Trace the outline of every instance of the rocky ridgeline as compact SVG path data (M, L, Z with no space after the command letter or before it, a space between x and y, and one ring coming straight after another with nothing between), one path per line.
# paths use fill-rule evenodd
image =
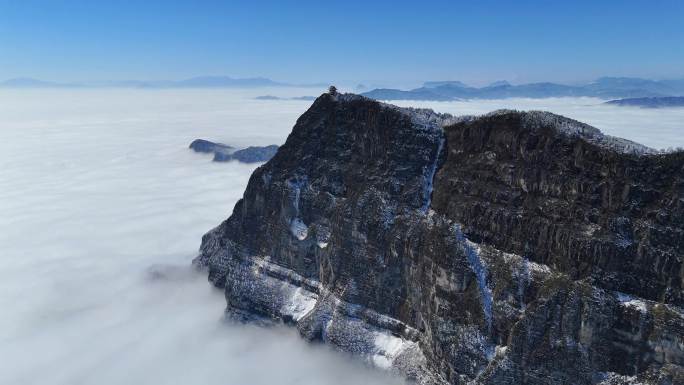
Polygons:
M196 152L207 153L214 153L213 161L220 162L225 162L233 160L245 163L254 163L265 162L269 160L274 156L278 149L278 145L260 146L252 146L242 149L237 149L229 145L217 143L202 139L195 139L188 147Z
M304 338L329 344L362 357L380 367L396 370L422 384L684 384L684 296L682 288L684 245L684 153L658 154L638 144L604 135L592 127L550 113L501 111L478 117L456 118L426 110L399 108L354 95L324 94L300 117L288 139L271 160L255 171L229 219L205 235L195 265L207 269L211 282L225 289L228 316L241 320L286 322L296 326Z
M620 106L629 106L647 108L663 108L684 107L684 96L670 96L668 97L652 97L630 98L612 100L604 103L606 104Z

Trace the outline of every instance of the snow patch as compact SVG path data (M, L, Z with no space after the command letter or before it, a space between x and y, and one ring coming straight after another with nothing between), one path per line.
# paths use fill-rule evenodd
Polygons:
M538 129L542 127L552 127L564 135L580 137L589 142L618 152L639 155L657 154L656 150L629 140L603 134L599 129L584 123L552 113L543 111L530 111L523 114L523 123L527 126L533 129ZM491 113L493 115L499 113L510 113L511 111L504 110Z
M298 321L312 311L316 304L318 298L317 294L304 289L302 287L298 287L293 294L281 308L281 314L291 316L294 321Z
M393 361L406 346L408 342L399 337L397 337L385 332L374 332L374 342L375 348L371 360L377 366L383 369L389 369L391 366Z
M321 340L324 342L330 342L328 337L329 331L332 326L333 322L332 318L328 320L325 325L322 329L321 334Z
M480 256L479 249L479 245L466 239L463 233L462 233L460 225L457 224L453 226L456 239L461 244L463 248L470 266L476 277L481 296L483 314L484 314L488 329L491 329L492 319L492 305L493 301L491 289L489 288L487 280L487 270L485 265Z
M263 272L268 274L268 275L280 277L280 279L290 283L298 287L302 286L317 294L323 288L319 281L301 276L301 275L290 269L270 262L270 256L260 257L255 256L252 260L254 269L256 274Z
M632 308L637 310L642 313L646 313L648 310L647 305L645 301L621 292L616 292L616 297L620 303L624 306Z
M431 204L431 201L434 184L434 178L438 167L440 156L443 150L445 139L443 135L440 138L432 165L428 169L425 175L424 180L424 204L421 210L423 214L427 214Z
M296 178L293 180L288 180L288 185L290 189L290 196L295 213L294 218L290 222L290 230L293 236L294 236L301 241L307 238L308 234L308 227L300 217L300 205L301 191L306 183L307 177L302 178Z
M600 382L596 385L647 385L643 382L639 381L637 377L635 376L622 375L617 373L611 372L600 372Z
M532 278L532 274L546 275L551 274L552 271L550 267L547 265L531 261L526 257L522 257L516 254L502 253L505 263L510 263L520 261L522 271L526 272L530 279Z
M292 200L292 204L295 211L295 215L299 216L300 209L300 205L301 191L306 183L307 178L305 177L303 178L295 178L292 180L288 180L288 186L290 190L290 199Z
M256 274L264 274L274 281L279 280L283 283L278 288L278 293L285 293L278 308L281 315L291 317L294 322L299 322L306 317L314 317L321 326L320 335L322 342L340 346L350 345L360 349L370 363L382 369L390 369L394 367L396 359L408 350L418 349L418 331L393 318L357 304L346 302L332 293L316 280L308 279L289 269L271 262L269 256L261 257L255 256L252 260ZM403 330L399 337L388 330Z
M547 275L551 273L551 268L547 265L534 262L527 260L527 265L530 272L534 272L543 275Z
M290 230L293 236L294 236L301 241L307 238L308 234L308 226L299 218L295 218L291 220L290 226Z
M500 357L506 355L508 348L509 347L505 346L497 345L495 348L495 356Z
M527 258L523 258L522 260L520 272L518 274L518 297L521 309L526 309L525 298L525 291L529 285L531 280L530 269L530 263Z
M316 228L315 232L316 236L316 243L319 248L322 249L326 248L328 246L331 235L330 230L326 227L321 225L317 225Z

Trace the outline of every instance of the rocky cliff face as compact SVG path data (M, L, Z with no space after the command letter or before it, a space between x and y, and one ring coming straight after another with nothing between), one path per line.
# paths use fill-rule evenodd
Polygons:
M281 321L295 325L306 339L324 342L361 356L380 367L396 370L422 384L618 384L623 383L684 384L684 295L682 289L684 245L684 153L656 154L633 142L605 136L594 128L550 113L501 111L480 117L456 118L427 110L403 109L353 95L324 95L298 120L291 134L272 160L256 170L230 218L204 236L196 265L208 270L210 281L225 289L228 315L237 319Z

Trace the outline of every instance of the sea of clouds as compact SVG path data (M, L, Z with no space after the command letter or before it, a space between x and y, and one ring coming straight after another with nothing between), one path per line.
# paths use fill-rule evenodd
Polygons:
M251 326L227 324L221 320L225 303L222 292L211 287L204 276L188 267L197 251L202 234L228 217L256 165L211 162L211 157L186 149L194 138L205 138L237 146L283 144L298 116L312 103L298 100L253 100L257 95L274 94L282 97L320 94L321 90L302 89L250 90L99 90L0 90L0 310L0 384L191 384L394 384L403 382L324 347L307 344L298 338L295 331L285 328L264 329ZM684 146L684 109L653 110L602 106L597 99L562 99L459 102L400 102L457 114L478 114L499 108L548 109L594 125L606 132L657 147Z

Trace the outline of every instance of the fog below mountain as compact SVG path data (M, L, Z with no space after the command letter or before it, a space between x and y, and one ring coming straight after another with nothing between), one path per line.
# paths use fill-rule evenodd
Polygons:
M264 90L0 90L0 307L4 313L0 320L0 383L5 384L274 384L386 384L403 382L322 346L306 344L290 329L235 325L221 321L225 303L222 292L211 287L204 276L189 268L203 234L229 216L256 165L211 162L211 157L186 149L194 138L205 138L236 146L282 144L296 121L312 102L299 100L254 100L259 94L286 97L321 94L321 90L291 88ZM602 100L585 98L517 99L467 102L398 102L402 105L425 107L455 114L478 114L501 108L546 109L592 124L609 134L621 136L658 148L684 145L684 109L653 110L601 105Z

